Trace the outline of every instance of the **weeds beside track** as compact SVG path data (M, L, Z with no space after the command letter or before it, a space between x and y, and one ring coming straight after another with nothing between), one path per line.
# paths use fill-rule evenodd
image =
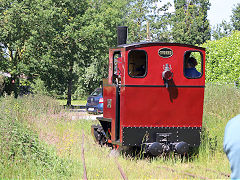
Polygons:
M128 180L128 179L122 168L118 162L116 158L115 161L115 162L121 175L124 180Z
M83 177L84 180L87 180L87 173L85 161L84 150L84 130L82 130L82 154L83 168L84 172L82 173L84 174Z
M84 150L84 136L85 138L84 134L84 130L82 130L82 158L83 166L84 174L83 179L86 180L87 180L87 173L85 161ZM121 176L124 180L128 180L128 179L121 166L117 160L116 158L109 158L112 160L114 159L114 161L121 175ZM96 144L94 144L90 143L91 144L94 146L98 145Z

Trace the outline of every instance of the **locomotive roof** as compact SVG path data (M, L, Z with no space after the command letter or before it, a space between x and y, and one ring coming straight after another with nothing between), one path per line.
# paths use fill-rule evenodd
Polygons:
M126 44L118 45L118 47L124 48L137 47L135 48L139 47L154 46L179 46L193 48L204 50L205 50L205 48L197 46L187 44L177 43L161 42L137 42L139 43Z

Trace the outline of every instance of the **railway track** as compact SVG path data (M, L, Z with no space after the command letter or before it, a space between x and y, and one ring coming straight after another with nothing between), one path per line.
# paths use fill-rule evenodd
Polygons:
M87 180L87 174L85 161L84 150L84 129L82 132L82 159L84 171L83 175L83 179L86 180Z
M178 170L180 169L175 169L171 167L163 166L159 166L158 168L164 169L173 173L176 173L183 176L192 178L196 179L200 179L205 180L212 179L207 177L202 176L192 173L184 171ZM226 178L230 178L230 174L229 174L222 172L207 168L196 166L190 166L190 169L200 169L198 168L204 169L204 171L208 172L213 173L218 176L219 179ZM82 133L82 156L83 168L84 172L83 177L84 180L87 180L87 170L85 162L84 151L84 137L85 139L84 130ZM116 156L115 158L114 156L114 161L121 176L123 180L128 180L128 178L126 174L121 166L117 160ZM92 144L95 145L97 144Z
M206 171L208 171L216 173L222 176L224 176L228 178L230 178L230 174L225 174L227 173L220 172L210 169L206 168Z
M201 176L200 176L193 174L183 171L177 170L176 169L164 166L160 166L159 168L165 169L174 173L177 173L188 177L200 179L204 180L208 180L209 178Z
M118 162L116 158L115 159L115 164L116 164L121 175L124 180L128 180L127 176L126 175Z
M83 170L84 171L83 178L85 180L89 179L87 177L87 170L85 162L84 147L84 140L85 134L84 136L84 131L82 131L82 152L81 150L82 154ZM115 157L114 160L114 161L120 173L123 180L128 180L128 179L124 171L123 170L123 169Z
M207 172L211 172L221 176L222 178L224 176L226 178L230 178L230 174L229 174L222 172L207 168L205 168L203 169ZM195 166L190 166L190 168L203 168L198 166L193 167Z
M211 179L213 178L209 178L207 177L201 176L187 172L186 171L176 170L176 169L165 166L160 166L159 168L165 169L174 173L177 173L185 176L188 177L199 179L206 180ZM226 178L230 178L230 174L225 173L218 171L207 168L205 168L203 169L207 172L211 172L217 175L219 175L219 177L217 178L222 179L223 177ZM191 169L196 168L201 168L203 167L198 167L190 166Z

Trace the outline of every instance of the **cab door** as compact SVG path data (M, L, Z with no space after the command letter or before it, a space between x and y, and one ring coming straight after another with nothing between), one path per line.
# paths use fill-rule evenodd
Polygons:
M109 55L109 73L108 84L104 86L103 90L104 100L104 115L103 113L104 118L108 118L111 119L111 140L114 141L118 141L120 138L120 91L122 78L121 65L121 60L122 56L120 50L110 50Z
M115 86L116 94L116 103L115 120L115 141L118 141L120 137L120 93L121 77L121 73L119 69L119 68L121 61L121 52L119 51L115 51L113 55L113 64L114 68L113 73L113 85Z

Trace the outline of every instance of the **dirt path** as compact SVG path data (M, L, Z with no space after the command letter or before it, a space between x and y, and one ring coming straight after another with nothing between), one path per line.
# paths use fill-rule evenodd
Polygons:
M72 121L73 120L85 119L88 120L96 120L96 117L102 117L102 114L98 115L89 114L85 111L87 110L80 110L78 111L73 111L70 113Z

